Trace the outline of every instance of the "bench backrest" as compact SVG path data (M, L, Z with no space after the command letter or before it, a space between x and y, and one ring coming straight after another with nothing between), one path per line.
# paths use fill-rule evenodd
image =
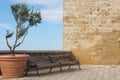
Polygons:
M66 54L68 55L54 55L50 56L51 62L64 61L72 61L73 60L71 55Z
M30 58L31 62L42 63L50 63L49 57L47 56L35 56Z

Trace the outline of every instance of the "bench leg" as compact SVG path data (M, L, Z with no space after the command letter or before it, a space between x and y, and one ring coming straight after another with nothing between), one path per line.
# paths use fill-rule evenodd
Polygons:
M35 69L38 76L39 74L39 72L38 67L35 67Z
M34 68L36 71L37 75L39 75L39 70L37 66Z
M60 66L60 70L62 73L62 66Z
M71 66L70 64L68 69L70 70Z
M25 72L25 75L26 77L29 71L29 68L27 68Z
M81 70L80 63L78 60L77 64L79 68L79 70Z
M80 71L81 70L80 63L78 61L78 65Z
M49 73L51 73L53 67L50 67L50 69Z
M81 70L80 64L78 64L79 70Z

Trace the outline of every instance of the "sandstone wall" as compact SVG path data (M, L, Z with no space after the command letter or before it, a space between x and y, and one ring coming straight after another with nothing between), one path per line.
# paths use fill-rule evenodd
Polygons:
M120 42L118 41L120 38L120 0L64 0L64 24L63 43L63 49L66 50L72 50L74 54L81 63L82 64L120 64Z

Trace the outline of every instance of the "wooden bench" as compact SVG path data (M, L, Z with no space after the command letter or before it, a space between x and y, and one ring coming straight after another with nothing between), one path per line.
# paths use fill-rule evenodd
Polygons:
M64 66L68 66L69 68L67 69L70 69L72 65L77 65L79 69L81 69L80 66L80 65L79 61L74 58L71 53L67 54L60 54L56 55L58 54L52 55L43 55L39 56L41 55L37 56L31 56L27 64L27 67L25 75L27 75L30 69L33 68L36 70L37 75L39 75L39 69L42 68L50 68L49 72L51 72L54 67L59 67L60 69L60 71L62 71L62 67Z
M53 63L57 63L55 62L60 63L60 65L61 67L65 66L69 66L68 70L69 69L70 69L72 65L77 65L79 69L81 69L80 66L80 65L79 61L74 58L71 54L66 54L68 55L65 54L61 55L54 55L50 56L51 62ZM63 69L61 69L61 70L62 70Z

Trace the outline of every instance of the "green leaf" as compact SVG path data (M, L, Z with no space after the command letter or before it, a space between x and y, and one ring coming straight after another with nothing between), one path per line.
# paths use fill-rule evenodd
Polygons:
M19 39L25 35L26 32L27 34L28 28L28 27L24 28L23 28L19 30L17 37Z
M16 5L12 5L11 8L12 13L17 23L21 22L25 22L28 18L29 14L29 9L28 9L26 4L14 4Z
M10 33L7 29L6 39L7 38L9 38L13 36L13 32Z
M32 10L29 15L29 17L28 22L29 20L29 25L34 26L34 25L37 26L37 23L40 23L42 18L41 19L41 15L39 11L36 11Z

